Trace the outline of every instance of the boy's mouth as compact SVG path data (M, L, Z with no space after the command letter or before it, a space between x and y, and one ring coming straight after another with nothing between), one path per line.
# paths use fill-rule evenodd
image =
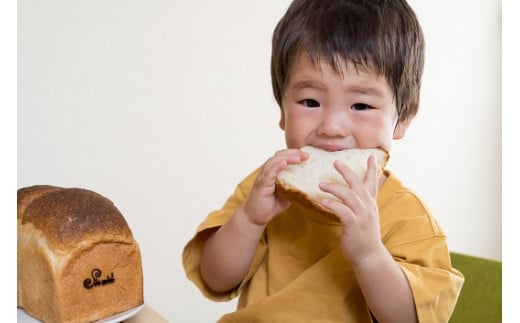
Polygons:
M324 150L331 151L331 152L344 150L352 148L353 147L347 147L343 145L333 144L323 144L315 146Z

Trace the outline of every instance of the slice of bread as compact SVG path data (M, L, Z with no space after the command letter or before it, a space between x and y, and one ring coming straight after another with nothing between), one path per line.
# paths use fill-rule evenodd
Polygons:
M378 176L381 175L389 158L388 152L380 148L360 149L350 149L333 152L310 146L306 146L300 149L310 154L308 159L295 165L288 165L283 171L278 174L276 182L276 194L280 197L293 202L308 206L325 213L331 213L321 205L322 198L337 199L334 195L322 191L319 187L319 182L339 183L348 185L339 172L335 169L333 164L336 160L340 160L345 164L361 178L364 178L367 170L367 160L370 155L375 155L378 168Z

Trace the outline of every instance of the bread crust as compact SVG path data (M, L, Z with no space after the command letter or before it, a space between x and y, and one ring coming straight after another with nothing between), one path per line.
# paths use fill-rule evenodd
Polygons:
M339 221L336 215L328 210L324 206L312 199L305 193L299 190L288 187L277 181L275 184L275 195L280 198L293 203L297 203L303 206L311 208L319 212L328 218L332 220Z
M46 193L57 190L62 189L62 187L60 187L49 185L35 185L28 187L20 188L17 192L17 217L20 221L27 207L34 199L35 199Z
M93 191L77 188L63 188L47 185L39 185L18 190L18 307L24 308L27 313L45 322L90 322L108 317L143 304L143 279L142 264L139 246L123 216L110 200Z
M127 223L123 216L110 200L92 191L78 188L64 188L47 192L32 200L25 210L22 217L22 226L30 223L46 237L50 249L68 249L88 239L96 241L104 239L109 235L120 240L132 241L131 233Z
M37 198L43 194L56 190L61 189L61 187L54 186L48 185L36 185L28 187L20 188L17 192L17 223L18 231L21 224L22 217L27 207L33 200ZM20 273L21 266L20 262L21 256L20 252L17 252L17 307L23 307L23 302L20 279L21 271ZM19 241L18 239L17 246L17 250L20 251Z

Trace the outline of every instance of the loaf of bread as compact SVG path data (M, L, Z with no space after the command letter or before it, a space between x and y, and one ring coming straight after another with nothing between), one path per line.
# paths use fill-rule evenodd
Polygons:
M330 211L321 205L322 198L334 199L338 199L331 194L322 191L319 187L319 182L339 183L348 186L339 172L335 169L333 164L337 160L341 161L357 174L360 178L364 178L367 170L367 161L370 154L375 156L379 176L381 175L389 158L388 152L380 148L360 149L350 149L338 151L329 151L310 146L306 146L300 149L310 154L308 159L295 165L288 165L283 171L278 174L276 182L276 194L284 199L307 206L324 213L330 215Z
M17 225L18 229L17 256L17 290L17 305L38 320L45 322L91 322L112 316L143 304L143 275L140 249L124 217L109 199L95 192L79 188L64 188L47 185L38 185L18 189Z

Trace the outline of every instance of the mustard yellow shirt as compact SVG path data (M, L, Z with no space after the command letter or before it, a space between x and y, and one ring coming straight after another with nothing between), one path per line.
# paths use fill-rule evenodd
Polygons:
M242 181L220 210L210 213L197 229L197 234L188 242L183 251L183 263L187 276L207 298L217 301L224 301L239 296L237 310L222 317L218 322L298 322L374 322L355 278L349 261L343 256L339 242L341 231L340 223L319 213L296 204L274 218L266 227L248 274L238 287L226 293L216 293L206 286L200 274L201 243L205 230L222 226L246 199L258 174L258 169ZM462 274L452 267L445 235L422 201L391 173L386 170L387 179L379 191L377 201L379 208L382 241L400 266L407 278L412 290L419 322L430 323L447 322L453 311L464 280Z

